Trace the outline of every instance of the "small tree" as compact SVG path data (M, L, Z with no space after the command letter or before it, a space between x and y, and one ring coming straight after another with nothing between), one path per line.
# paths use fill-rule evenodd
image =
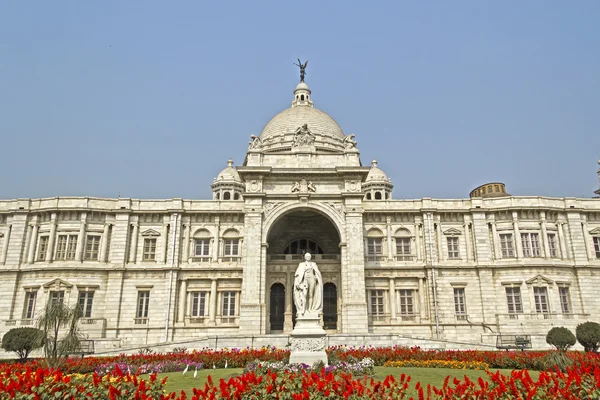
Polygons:
M574 334L567 328L563 327L553 327L548 333L546 337L546 342L551 345L555 346L557 350L561 351L565 351L576 343L576 338Z
M66 305L61 301L50 301L46 306L43 313L39 318L37 322L38 326L43 332L45 340L44 345L44 351L47 363L50 368L58 368L65 360L69 354L80 348L80 333L78 325L82 315L82 309L78 306L70 307Z
M14 328L8 331L2 338L2 348L7 351L15 352L19 356L19 360L22 362L26 361L31 351L43 346L44 340L43 341L44 335L41 330L31 327L23 327L19 328Z
M576 336L577 340L584 348L586 352L596 352L600 346L600 324L593 322L588 321L584 323L580 324L576 327Z

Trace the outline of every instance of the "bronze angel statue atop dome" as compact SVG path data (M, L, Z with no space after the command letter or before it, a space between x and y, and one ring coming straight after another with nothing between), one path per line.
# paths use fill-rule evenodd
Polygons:
M300 68L300 82L304 82L305 74L305 70L308 63L308 59L303 65L299 58L298 57L297 61L298 61L297 65L296 63L293 64Z

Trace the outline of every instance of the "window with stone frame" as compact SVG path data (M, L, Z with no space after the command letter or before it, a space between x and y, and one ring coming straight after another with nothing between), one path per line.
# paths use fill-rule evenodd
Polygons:
M466 300L465 287L453 287L454 300L455 310L455 315L457 320L466 320L467 318Z
M210 239L206 238L201 238L203 239L195 239L194 244L194 257L205 258L209 257L210 255Z
M155 238L144 238L143 251L143 261L156 261L156 255L157 239Z
M459 238L456 236L449 236L451 237L447 237L447 244L448 258L451 259L458 259L460 258L459 245Z
M369 290L369 298L368 296L369 304L369 314L374 318L379 318L385 316L385 291L380 289L374 290Z
M539 233L521 233L521 240L523 252L523 257L541 257L541 251L539 239Z
M312 254L324 254L322 247L318 243L311 239L305 238L297 239L292 241L284 247L282 254L304 254L308 252Z
M522 303L521 292L520 287L510 286L505 288L506 292L508 312L510 314L518 314L523 313L523 308Z
M23 312L22 319L33 319L35 314L35 309L37 297L37 290L27 290L25 294L25 299Z
M600 259L600 236L594 236L593 239L594 248L595 254L597 259Z
M83 318L92 318L92 310L94 295L94 290L80 290L78 300L78 307L80 308Z
M225 323L234 323L236 314L236 291L225 291L221 293L222 301L221 299L222 307L222 317L221 321Z
M51 305L53 306L64 303L64 294L65 294L64 290L54 290L49 292L49 300Z
M514 246L513 241L513 235L509 233L505 234L501 234L499 235L500 239L500 243L502 258L514 258L515 256Z
M368 261L378 261L382 259L383 253L382 247L383 239L381 238L367 238L367 257Z
M78 235L59 235L57 241L57 242L54 260L75 260Z
M558 288L559 292L559 296L562 314L568 314L572 313L572 309L570 297L569 287L567 286L559 286Z
M547 287L533 287L535 307L537 313L547 314L550 312L549 308Z
M396 260L401 261L409 261L413 260L411 245L412 237L411 232L404 228L401 228L396 231L395 235L396 249Z
M191 317L197 318L206 316L207 296L207 291L197 291L195 292L191 292Z
M38 255L37 260L40 261L45 261L45 260L47 256L49 240L49 236L41 236L39 240L38 251Z
M240 241L239 232L233 229L230 229L223 234L223 261L237 261L240 257Z
M411 317L415 315L414 298L414 289L401 289L397 292L399 293L400 303L399 314L404 317Z
M558 258L559 256L557 242L556 238L556 234L552 233L548 233L547 235L549 252L549 257L552 258Z
M135 321L136 324L147 324L149 312L149 308L150 290L138 290L136 314Z
M87 261L98 261L99 257L100 245L101 236L97 235L88 235L86 241L86 245L84 259Z

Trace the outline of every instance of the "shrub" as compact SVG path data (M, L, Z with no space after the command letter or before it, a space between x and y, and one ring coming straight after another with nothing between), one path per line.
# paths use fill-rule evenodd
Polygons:
M23 327L19 328L14 328L8 331L4 336L2 340L2 348L7 351L15 352L19 357L20 361L26 361L31 351L38 348L42 347L44 343L43 338L44 336L42 331L38 329L30 327Z
M576 336L577 340L584 348L586 352L596 352L600 346L600 324L593 322L588 321L584 323L580 324L576 327Z
M562 351L556 352L550 352L545 355L542 359L542 364L544 369L550 371L558 369L563 372L566 372L568 367L573 366L574 362L566 353Z
M563 327L553 327L548 333L546 337L546 342L551 345L555 347L560 351L565 351L571 346L575 345L576 341L575 335L567 328Z

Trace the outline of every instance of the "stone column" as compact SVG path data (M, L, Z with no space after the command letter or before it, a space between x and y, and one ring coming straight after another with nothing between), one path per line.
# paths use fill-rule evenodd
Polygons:
M501 241L497 231L496 222L492 220L491 224L492 230L492 240L495 242L493 243L494 255L495 259L497 260L502 258L501 245Z
M442 238L441 223L441 219L439 215L435 215L435 229L437 241L437 249L438 261L442 261L448 257L442 255L445 253L443 251L442 242L443 236Z
M386 216L386 226L387 240L387 244L388 254L387 252L388 261L393 261L394 259L394 254L392 250L392 234L391 229L392 231L391 224L391 216L387 215L389 216Z
M284 326L284 332L291 332L293 328L293 309L292 305L293 285L294 271L288 271L286 275L285 301Z
M419 298L419 307L420 315L421 319L425 319L427 317L426 312L427 307L426 309L425 291L424 278L419 278L418 282Z
M102 262L107 262L108 260L108 251L109 236L110 224L105 224L104 227L101 241L101 245L99 261Z
M215 216L215 223L216 223L213 242L212 257L212 261L216 263L218 261L220 248L219 244L220 230L220 220L219 216Z
M30 264L34 263L35 259L36 246L37 242L38 233L39 229L39 225L36 223L33 227L33 231L31 235L30 244L30 245L27 258L27 263ZM5 253L5 251L3 251L3 256ZM7 241L4 242L7 243Z
M588 233L589 231L587 223L587 221L584 216L582 219L582 224L583 238L587 255L589 260L594 260L596 259L595 255L594 246L591 237Z
M394 278L390 278L389 281L389 298L390 306L391 322L396 322L397 315L396 312L396 297L395 282Z
M523 257L523 251L521 237L519 227L518 218L518 214L517 212L513 212L513 227L515 239L516 251L516 258L518 259L522 259Z
M130 241L129 258L129 263L135 263L136 261L137 249L138 237L139 225L140 224L137 223L133 224L133 231L132 236Z
M211 284L211 288L209 302L209 323L210 327L215 325L215 320L217 304L217 280L213 278Z
M543 212L540 212L541 222L540 221L541 228L542 242L543 242L544 256L546 258L550 258L551 256L549 246L547 231L546 219L545 212L541 211Z
M11 230L12 226L8 224L7 224L4 235L4 239L3 243L1 256L0 260L0 264L4 265L6 264L8 248L11 234Z
M413 250L415 255L415 258L417 261L422 259L421 250L420 230L419 223L414 223L414 227L415 249Z
M466 261L469 262L471 257L471 249L470 236L470 232L469 223L465 222L463 226L464 227L464 231L466 250Z
M86 224L87 220L86 213L82 213L81 216L80 227L76 247L76 261L82 262L84 257L84 248L85 240Z
M54 250L54 245L56 233L56 225L57 213L52 213L51 218L50 234L49 235L48 247L45 262L49 263L52 262L53 258Z
M190 255L190 240L191 224L188 222L185 226L182 254L182 262L187 263L191 262Z
M560 258L563 259L569 258L568 257L566 249L566 246L564 234L563 227L564 224L561 222L559 222L555 225L557 225L557 229L558 235L561 254L560 253Z
M180 292L179 301L178 318L178 322L184 322L186 312L186 308L187 304L186 305L187 285L187 280L181 280Z
M169 224L164 222L163 221L162 238L162 244L161 249L162 247L162 252L161 257L159 262L162 263L167 264L168 255L169 237Z

